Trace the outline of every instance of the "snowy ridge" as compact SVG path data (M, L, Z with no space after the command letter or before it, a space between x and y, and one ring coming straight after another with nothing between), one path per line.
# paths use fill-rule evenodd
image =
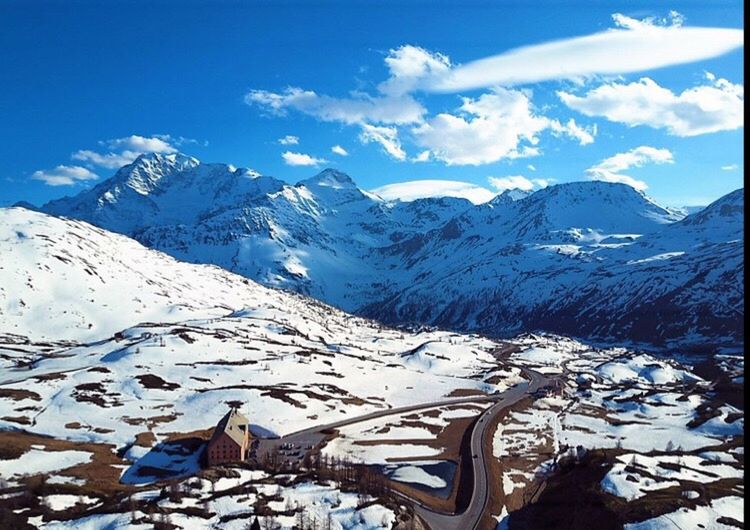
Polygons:
M4 257L0 266L0 331L37 340L64 340L87 341L101 339L140 322L175 322L193 318L214 318L248 307L284 307L286 311L295 312L289 301L296 299L293 295L272 290L214 266L187 264L148 248L125 236L105 231L83 222L62 219L20 208L0 208L0 253Z
M499 335L511 334L521 330L540 330L606 341L635 342L664 347L738 347L742 342L743 222L744 194L740 189L685 219L682 213L662 207L628 185L600 182L577 182L552 186L530 194L505 192L486 204L474 205L464 199L442 197L390 203L359 189L349 176L332 168L294 185L222 164L204 164L183 155L145 155L93 189L43 206L45 212L84 220L134 238L146 245L188 262L214 264L266 285L294 290L349 311L393 323L419 323Z

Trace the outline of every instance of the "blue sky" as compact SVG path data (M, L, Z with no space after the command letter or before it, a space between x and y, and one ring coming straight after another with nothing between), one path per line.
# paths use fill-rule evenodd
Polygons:
M356 2L170 3L0 2L0 161L0 206L23 200L38 204L85 189L113 174L115 165L145 151L181 151L207 162L226 162L295 182L330 166L348 172L361 187L404 198L454 189L479 201L509 187L535 188L556 183L592 178L628 182L666 205L702 205L742 186L744 85L742 33L744 13L741 2ZM412 183L422 179L458 181L452 185Z

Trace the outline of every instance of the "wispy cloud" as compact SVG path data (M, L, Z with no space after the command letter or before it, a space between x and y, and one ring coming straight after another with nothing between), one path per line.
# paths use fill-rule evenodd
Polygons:
M359 138L361 142L365 144L373 142L377 143L381 145L385 153L397 160L402 161L406 159L406 154L402 147L398 135L398 130L394 127L377 126L366 124L362 124Z
M428 162L431 158L431 154L430 150L424 150L419 153L414 157L410 160L413 162L420 163Z
M349 154L347 150L346 152L346 149L339 145L335 145L331 147L331 151L335 154L339 155L340 156L348 156Z
M30 178L41 181L50 186L69 186L84 181L95 180L100 177L85 167L77 166L73 166L59 165L51 170L39 170L34 172Z
M386 185L370 191L386 200L397 200L408 202L421 198L436 197L454 197L467 199L476 205L490 201L496 196L496 193L477 185L465 182L446 180L416 180Z
M147 153L159 153L168 154L178 152L177 146L189 143L199 143L195 140L183 137L173 137L169 135L155 135L149 136L132 135L124 137L98 141L99 146L104 148L104 152L91 149L82 149L71 153L71 159L86 164L89 168L78 165L59 165L53 170L40 170L33 173L31 178L42 181L51 186L59 186L72 185L81 181L94 180L100 177L90 169L95 166L106 169L118 169L123 166L132 163L139 155Z
M295 87L290 87L279 93L263 90L251 90L245 97L245 103L258 106L273 114L284 115L291 109L314 117L322 121L337 122L348 124L374 123L391 124L406 124L419 122L427 110L410 95L392 96L373 96L357 92L352 98L339 98L317 94L316 92Z
M492 187L501 193L505 191L512 190L532 191L536 188L543 188L549 185L551 179L529 179L521 175L512 175L514 176L496 177L488 177L488 181Z
M640 191L647 189L647 184L643 181L622 173L632 168L642 167L647 164L670 164L674 162L673 155L668 149L656 148L649 146L640 146L625 152L619 153L603 160L585 171L591 180L597 180L609 182L615 182L627 184Z
M149 137L137 135L132 135L125 137L101 141L98 143L108 150L104 153L88 149L78 150L71 155L72 159L108 169L116 169L132 162L140 155L146 153L174 153L178 151L175 145L196 141L184 138L173 139L170 135L156 135Z
M80 150L75 152L71 156L72 159L109 169L114 169L119 168L130 163L138 157L140 153L127 150L116 153L112 152L106 153L101 153L90 150Z
M611 121L625 124L632 127L641 125L666 129L669 134L684 137L740 128L744 123L744 85L734 84L724 79L717 79L709 74L710 84L693 87L677 94L648 78L627 84L617 83L604 84L580 96L563 91L557 92L560 99L569 107L591 117L604 117Z
M278 143L282 145L298 145L299 143L299 138L296 136L291 135L287 135L277 141L279 142Z
M138 135L131 135L126 137L108 140L99 143L113 149L121 149L143 153L173 153L178 151L171 143L172 139L170 135L155 135L151 137L146 137Z
M432 160L451 165L479 165L540 154L541 132L571 139L584 146L593 143L597 135L597 124L579 124L574 119L551 117L549 108L538 109L531 104L531 91L513 89L513 85L552 80L574 80L584 87L589 78L643 71L715 57L745 45L743 30L708 27L685 27L683 16L674 11L662 18L652 17L640 20L620 14L613 14L613 28L583 36L530 45L461 65L456 64L445 54L408 44L390 50L384 60L389 75L369 93L360 89L341 97L326 95L296 87L289 87L281 91L253 90L245 94L246 103L274 115L284 115L291 111L301 112L319 120L357 126L361 143L378 143L395 160L417 162ZM677 95L645 78L636 83L610 82L581 96L569 91L558 92L568 107L589 116L600 116L631 125L643 124L666 129L673 134L685 136L742 126L738 117L744 105L743 87L724 80L713 80L711 85L689 90ZM490 89L483 94L461 98L461 105L455 110L431 114L416 94L433 92L459 92L481 88ZM402 144L402 139L417 146L420 154L410 157Z
M526 46L452 68L449 72L432 77L428 89L441 92L455 92L501 85L507 86L552 80L642 72L667 66L688 63L716 57L743 46L744 42L744 30L709 27L683 27L684 17L673 11L668 17L661 19L651 18L639 20L620 14L613 14L615 28L589 35Z
M281 155L286 164L292 166L316 166L322 163L326 162L326 160L321 158L317 158L307 154L295 152L287 151Z
M725 171L735 171L739 168L738 164L731 164L722 166L721 165L721 169Z

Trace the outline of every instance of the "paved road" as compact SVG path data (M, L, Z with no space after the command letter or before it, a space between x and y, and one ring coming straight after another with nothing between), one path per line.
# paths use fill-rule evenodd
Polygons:
M488 434L489 426L494 418L506 408L511 406L539 388L550 383L549 379L540 373L529 369L522 370L530 377L530 382L515 386L502 394L499 400L481 414L473 430L470 443L473 465L473 487L471 499L466 509L461 514L450 514L434 511L413 500L416 513L434 530L474 530L478 528L483 514L487 511L490 495L490 483L493 478L489 477L487 458L483 449L483 442Z
M363 415L309 428L275 439L262 440L263 446L259 450L259 454L272 448L278 448L284 443L290 443L303 449L300 454L304 454L306 446L314 446L325 438L321 432L373 419L419 410L459 404L493 401L491 406L483 411L475 424L470 441L473 474L472 497L466 509L460 514L443 513L429 509L416 500L395 491L395 493L414 504L416 513L434 530L476 530L484 514L488 508L490 488L490 482L496 478L489 477L488 472L487 457L484 453L483 442L488 435L489 426L501 412L540 388L551 383L551 379L534 370L522 368L523 373L529 378L528 382L521 383L500 394L487 396L472 396L448 399L433 402L381 410Z
M324 431L330 430L378 418L406 413L414 411L454 405L482 402L493 402L503 398L504 394L490 395L482 394L457 398L449 398L431 402L379 410L366 414L341 420L323 425L318 425L285 435L279 438L266 438L260 439L260 444L257 450L256 458L262 461L264 454L271 451L281 451L282 457L286 460L293 461L302 459L308 447L313 447L322 441L325 437ZM291 450L281 449L283 444L292 444L295 448ZM527 383L521 383L519 387L526 387Z

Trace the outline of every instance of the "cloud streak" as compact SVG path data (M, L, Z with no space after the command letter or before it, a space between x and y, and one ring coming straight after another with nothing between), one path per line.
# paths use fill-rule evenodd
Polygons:
M427 85L428 90L438 92L455 92L497 86L508 86L554 80L571 79L601 75L614 75L640 72L703 60L723 55L744 45L744 32L740 29L705 27L682 27L682 16L673 12L667 20L646 19L641 21L619 14L612 15L617 27L590 35L559 40L512 49L506 52L458 66L441 75L432 77Z
M374 96L356 92L352 98L339 98L317 94L316 92L295 87L290 87L281 92L274 92L263 90L253 90L246 94L245 101L248 105L256 105L275 115L284 116L291 109L301 112L326 122L340 122L351 125L365 123L398 124L407 124L419 122L427 111L422 105L409 95L389 96Z

